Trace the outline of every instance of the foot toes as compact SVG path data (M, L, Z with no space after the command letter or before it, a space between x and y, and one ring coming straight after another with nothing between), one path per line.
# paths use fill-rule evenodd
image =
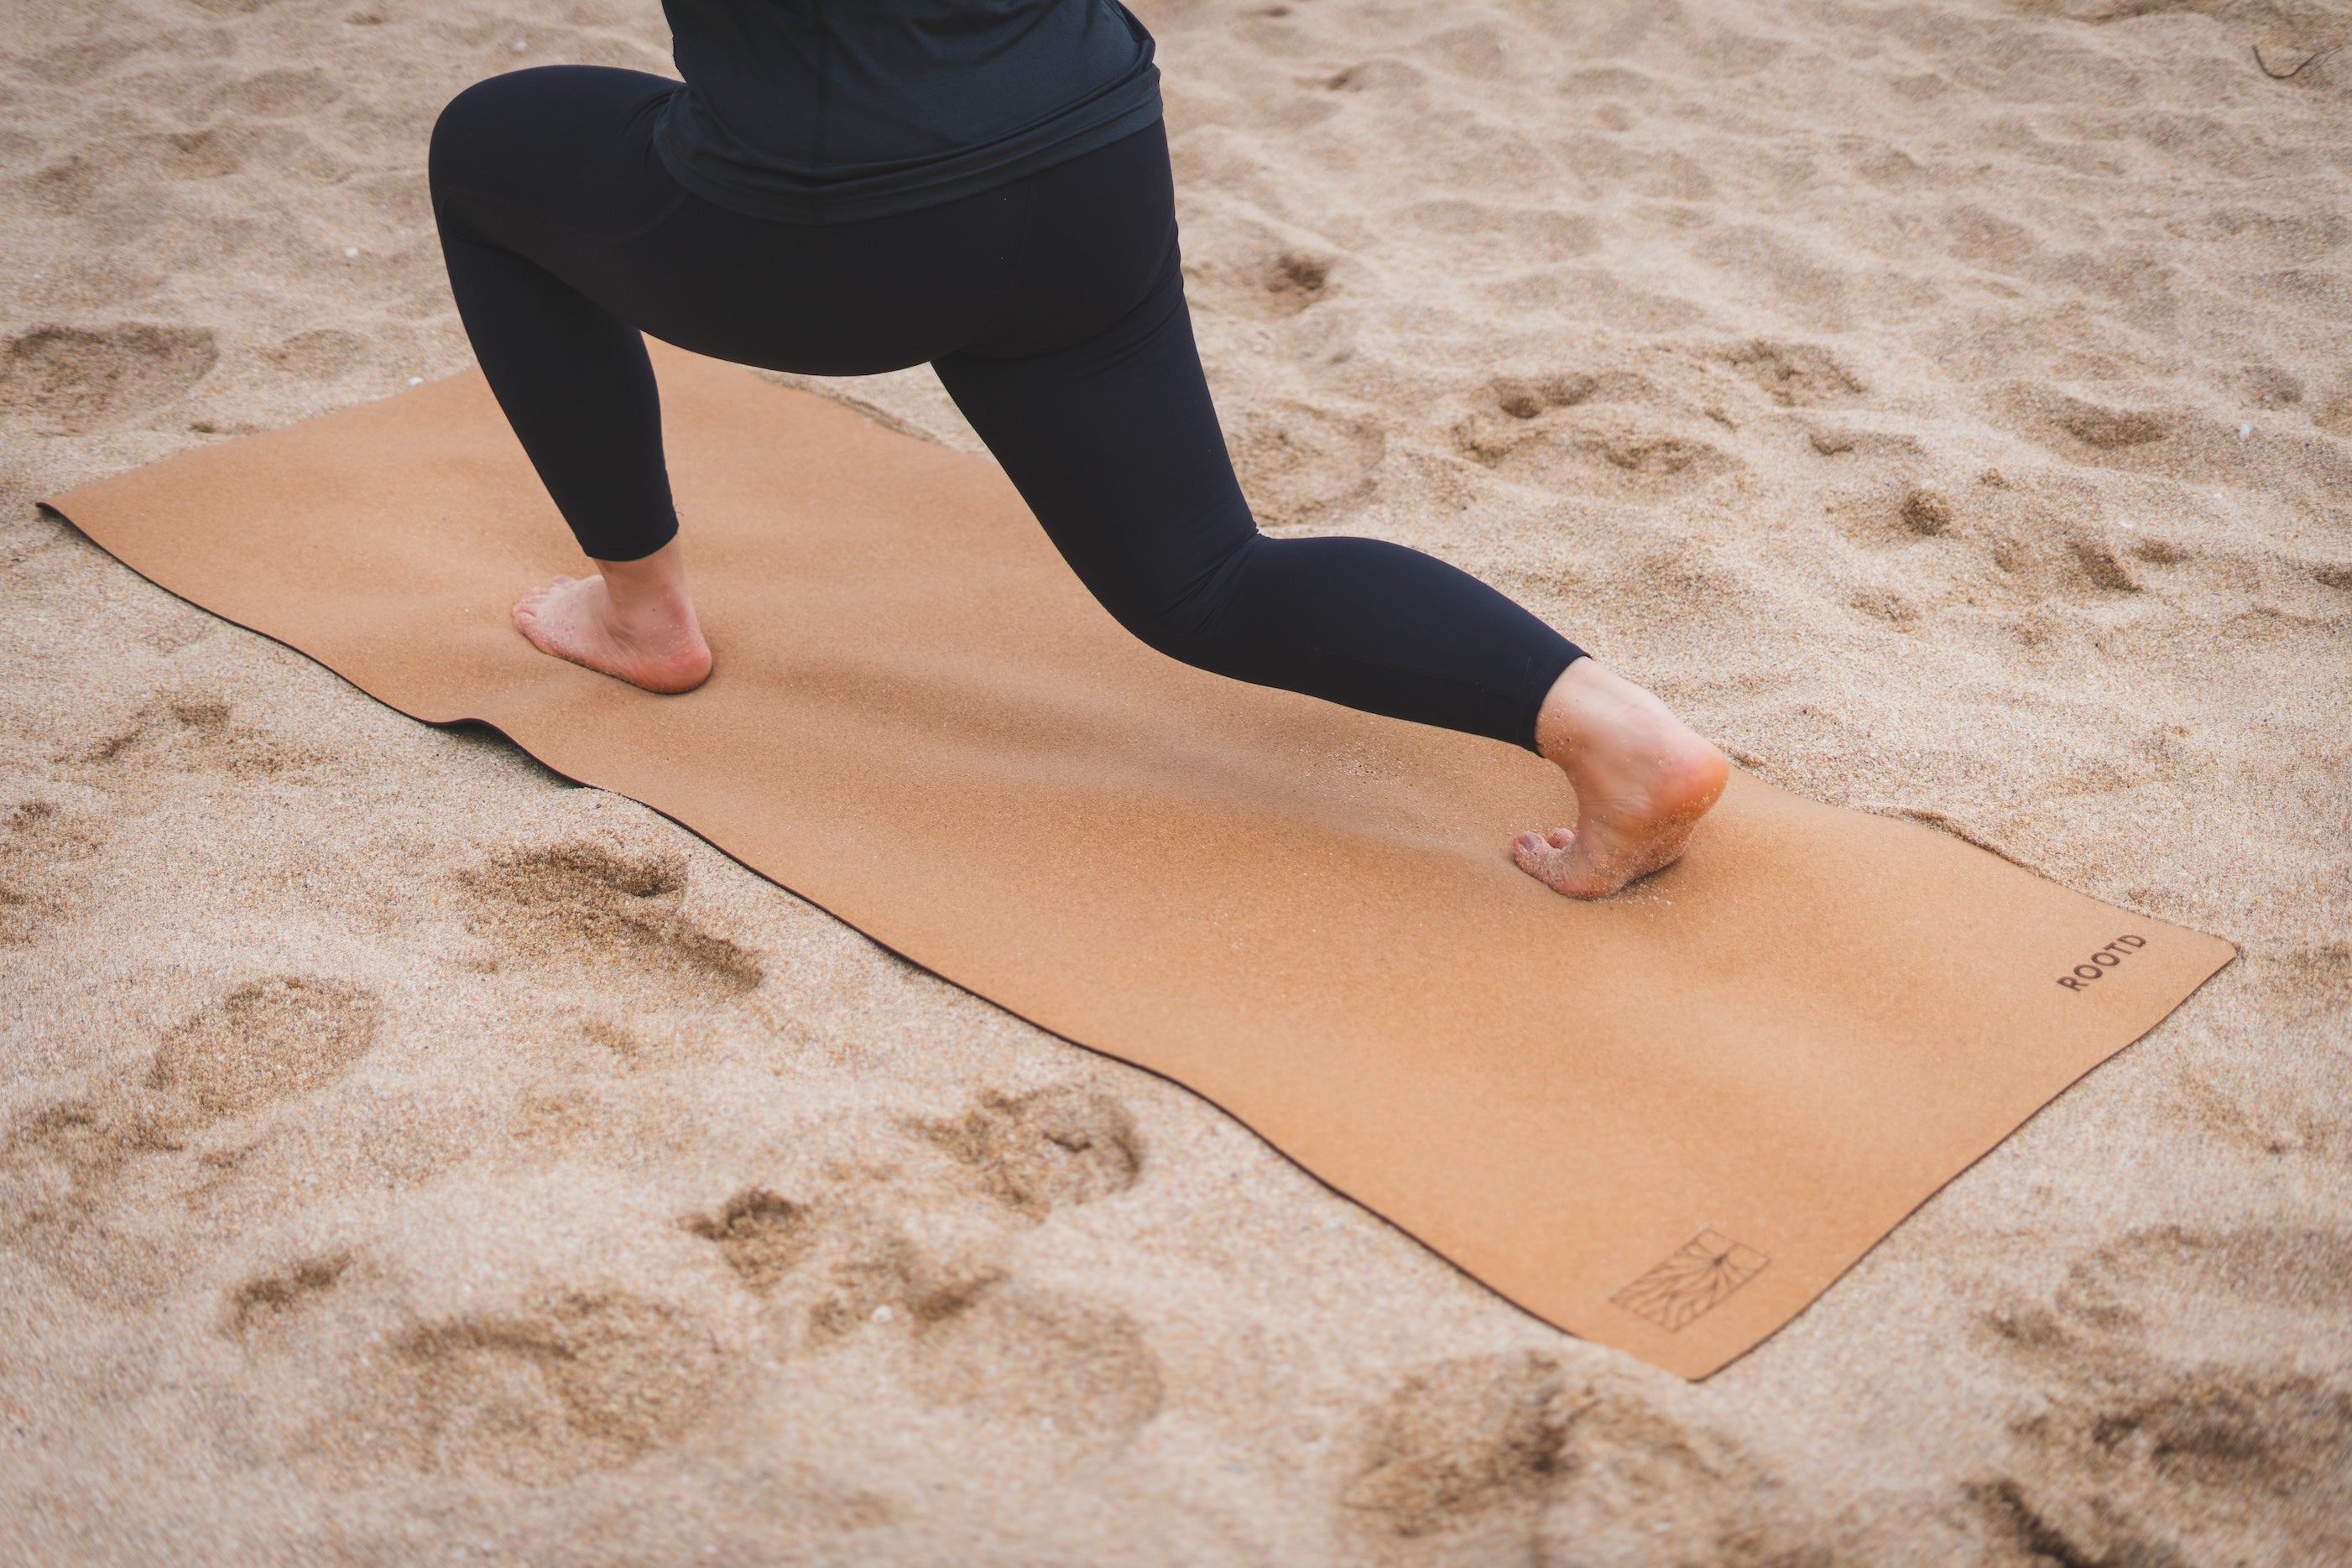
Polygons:
M511 611L518 627L529 627L543 618L551 605L575 580L559 574L551 583L527 591L515 602Z
M1520 834L1513 842L1512 852L1515 862L1522 872L1557 891L1560 891L1563 852L1548 841L1546 836L1531 831Z

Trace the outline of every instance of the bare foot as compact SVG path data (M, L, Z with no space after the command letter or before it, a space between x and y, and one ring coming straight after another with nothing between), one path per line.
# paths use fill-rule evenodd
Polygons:
M687 591L680 542L676 538L651 556L631 562L597 562L600 577L583 580L558 575L550 585L526 593L513 607L514 624L541 651L656 693L682 693L700 685L709 676L713 662Z
M1728 764L1717 749L1687 727L1649 693L1583 657L1567 668L1548 695L1538 720L1538 742L1544 756L1560 767L1576 792L1579 816L1574 830L1521 833L1513 844L1514 859L1521 868L1563 895L1601 898L1674 862L1684 852L1699 821L1719 798L1728 779Z

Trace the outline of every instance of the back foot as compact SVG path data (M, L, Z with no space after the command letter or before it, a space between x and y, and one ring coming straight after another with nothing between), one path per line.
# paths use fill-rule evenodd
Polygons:
M1539 749L1566 773L1578 799L1575 828L1520 834L1512 846L1515 862L1525 871L1565 896L1591 899L1612 895L1632 882L1670 865L1683 854L1699 821L1723 794L1729 767L1720 752L1678 720L1655 696L1584 658L1569 666L1547 697L1537 726Z

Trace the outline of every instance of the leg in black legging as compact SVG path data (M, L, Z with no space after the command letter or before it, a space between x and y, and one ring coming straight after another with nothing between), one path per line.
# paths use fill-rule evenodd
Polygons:
M676 207L679 192L651 156L646 127L677 84L635 72L556 67L492 79L453 100L436 127L429 159L430 183L452 290L485 377L559 509L592 559L626 561L647 556L675 537L677 525L664 457L656 383L639 329L542 264L598 248L611 251Z
M702 353L784 370L856 375L930 361L1084 582L1121 622L1156 647L1214 672L1537 748L1561 766L1578 792L1577 829L1516 841L1518 864L1559 892L1602 894L1673 861L1724 787L1725 760L1648 694L1597 666L1539 621L1466 574L1403 548L1361 539L1273 540L1258 535L1227 460L1183 305L1166 149L1158 127L1001 188L911 213L831 226L769 223L714 207L677 188L651 151L650 123L677 84L634 72L551 67L479 83L452 104L434 134L431 181L454 288L486 376L600 578L543 589L517 605L517 622L541 649L658 690L688 690L709 669L686 589L662 455L658 402L640 330Z
M939 376L1088 590L1136 636L1171 657L1235 678L1310 693L1355 708L1480 734L1532 749L1542 699L1580 651L1521 607L1466 573L1403 546L1360 538L1273 539L1258 532L1232 468L1192 338L1171 226L1164 256L1147 297L1108 332L1060 353L1013 360L969 350L936 361Z
M431 170L454 288L486 375L584 551L599 562L631 563L662 549L677 530L661 454L658 402L639 329L700 351L784 370L855 374L929 360L1083 581L1135 634L1171 655L1220 674L1532 747L1543 697L1579 651L1538 619L1467 574L1406 548L1364 539L1274 540L1258 534L1228 460L1184 308L1164 140L1158 127L995 192L891 217L827 226L774 224L720 210L679 190L650 152L650 121L676 84L628 72L552 67L496 78L460 96L436 128Z

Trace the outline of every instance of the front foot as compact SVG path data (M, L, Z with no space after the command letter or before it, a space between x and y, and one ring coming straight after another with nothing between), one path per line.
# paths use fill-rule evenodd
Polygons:
M512 608L516 628L540 651L658 694L676 694L692 690L708 679L713 661L680 581L676 594L631 596L618 602L604 577L580 580L559 575L551 584L524 594Z
M1718 800L1728 780L1728 763L1717 749L1678 720L1651 694L1599 667L1588 657L1571 664L1548 696L1538 726L1538 747L1567 774L1578 799L1578 821L1573 829L1521 833L1511 847L1520 868L1562 895L1582 899L1603 898L1680 859L1702 818Z

